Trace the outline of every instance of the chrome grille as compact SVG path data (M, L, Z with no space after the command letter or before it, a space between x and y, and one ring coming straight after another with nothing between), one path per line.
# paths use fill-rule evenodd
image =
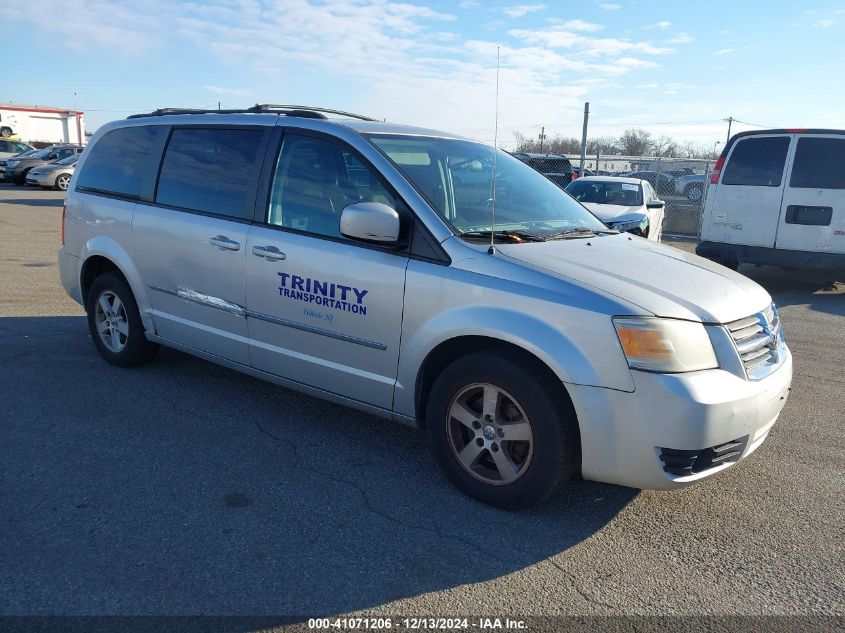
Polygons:
M779 351L783 338L779 316L773 303L764 311L727 324L726 326L734 342L743 364L748 377L753 379L762 377L768 373L781 362Z

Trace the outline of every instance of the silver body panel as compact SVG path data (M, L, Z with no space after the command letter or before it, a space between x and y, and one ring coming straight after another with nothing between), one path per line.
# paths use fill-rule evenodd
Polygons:
M84 303L81 275L86 261L93 256L106 257L124 274L135 296L148 338L249 374L411 425L421 407L416 388L424 361L434 349L467 336L485 337L520 347L547 365L572 397L581 429L584 476L598 480L655 488L676 487L688 482L662 474L653 449L669 428L676 449L695 448L702 442L727 441L745 432L761 442L779 412L791 378L791 357L767 379L748 382L721 325L761 311L772 302L768 294L752 281L704 259L627 234L499 246L489 255L487 245L460 240L389 160L360 135L367 132L452 136L442 133L378 123L310 119L260 114L150 117L117 122L100 128L79 162L68 192L65 243L59 258L62 283L72 298ZM386 179L451 259L446 265L367 245L318 237L265 225L260 203L252 221L235 221L75 191L76 180L100 137L118 126L208 124L276 126L323 132L351 145ZM615 315L667 317L709 323L722 368L675 377L630 370L611 321ZM624 436L646 453L625 457ZM651 429L646 413L659 410L660 423ZM638 409L636 426L626 425L626 412ZM759 405L763 414L742 417Z

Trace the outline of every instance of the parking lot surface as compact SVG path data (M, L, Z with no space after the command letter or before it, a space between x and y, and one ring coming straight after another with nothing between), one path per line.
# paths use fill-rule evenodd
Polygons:
M429 456L423 438L416 431L292 392L167 349L151 365L119 370L101 360L90 341L82 309L63 293L55 260L60 240L61 194L0 184L0 582L0 614L280 614L307 617L356 611L412 615L667 614L845 614L845 288L826 279L770 269L741 268L776 297L796 363L792 394L768 441L751 458L715 477L679 492L650 492L577 481L541 510L515 514L484 507L451 489Z

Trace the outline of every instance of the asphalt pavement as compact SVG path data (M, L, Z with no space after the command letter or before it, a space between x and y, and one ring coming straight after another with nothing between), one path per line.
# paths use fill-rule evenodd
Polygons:
M314 616L352 612L422 615L659 614L845 614L845 404L845 285L761 267L740 269L774 293L796 361L793 390L780 420L757 454L725 472L679 492L645 492L576 480L546 507L524 514L486 508L451 489L429 456L423 438L416 431L268 384L175 351L163 350L153 363L138 369L117 369L100 360L89 337L82 310L63 293L57 271L62 194L0 184L0 614L197 614Z

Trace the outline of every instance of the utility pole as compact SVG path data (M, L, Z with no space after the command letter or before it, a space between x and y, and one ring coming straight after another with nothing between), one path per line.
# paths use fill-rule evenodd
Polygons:
M546 137L544 130L545 130L544 126L543 126L539 135L539 153L542 153L543 149L543 144Z
M724 120L728 122L728 127L726 143L729 141L731 134L731 129L732 123L735 119L731 116Z
M589 102L585 102L583 125L580 159L580 168L579 175L583 176L585 167L586 153L587 134L589 114Z
M221 109L221 103L222 102L218 101L218 111L222 110Z

